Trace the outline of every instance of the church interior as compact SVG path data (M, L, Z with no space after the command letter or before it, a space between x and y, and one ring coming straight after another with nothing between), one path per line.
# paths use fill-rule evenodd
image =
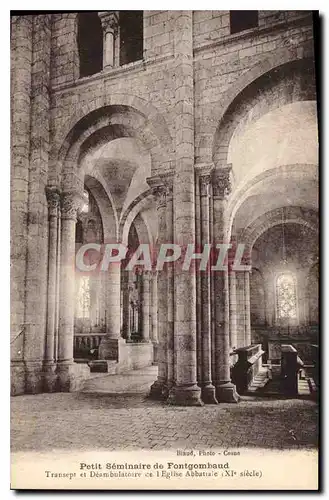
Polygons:
M244 395L297 397L302 394L316 396L319 384L319 316L318 129L312 15L302 11L254 11L242 21L227 11L156 11L74 13L12 17L12 173L11 338L12 364L11 381L12 395L80 391L87 382L151 367L157 372L148 392L149 398L184 406L239 402ZM236 271L227 265L224 272L176 272L172 265L162 271L126 270L126 261L110 266L108 272L80 272L75 266L75 255L84 244L124 243L132 254L142 243L154 250L167 243L204 245L225 242L243 243L248 271ZM90 264L96 255L91 249L85 257Z

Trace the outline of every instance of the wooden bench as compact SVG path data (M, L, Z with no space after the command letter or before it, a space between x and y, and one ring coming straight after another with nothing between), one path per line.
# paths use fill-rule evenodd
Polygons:
M299 357L296 349L292 345L282 344L281 347L281 389L284 394L291 396L298 396L298 374L305 364L302 361Z
M246 392L256 376L259 372L261 368L262 364L262 357L265 351L262 349L262 344L256 344L236 349L233 353L238 355L238 360L232 368L232 381L236 386L238 393L242 394Z

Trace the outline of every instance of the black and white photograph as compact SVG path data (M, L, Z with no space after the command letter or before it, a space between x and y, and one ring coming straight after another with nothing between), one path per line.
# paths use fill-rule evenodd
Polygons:
M319 397L320 391L319 280L319 130L321 27L319 12L310 10L74 10L10 11L10 209L10 434L11 490L319 490Z

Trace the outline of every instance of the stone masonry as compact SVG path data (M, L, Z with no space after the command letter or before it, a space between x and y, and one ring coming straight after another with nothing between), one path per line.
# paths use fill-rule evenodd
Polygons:
M247 176L240 192L234 167L229 160L229 147L236 130L251 123L280 107L297 102L316 101L315 93L312 13L307 11L258 11L258 26L231 35L229 11L143 11L143 59L119 66L120 11L98 13L104 36L103 70L90 76L79 77L78 13L15 15L11 18L11 329L11 378L12 394L77 391L89 375L88 365L74 362L74 331L76 225L84 203L84 189L91 189L99 208L104 241L126 242L133 224L141 240L158 248L161 243L175 243L180 245L230 242L231 238L246 237L252 248L257 238L279 219L264 206L264 213L247 221L245 233L236 224L240 200L254 184ZM230 377L231 349L252 343L249 271L231 271L228 266L223 273L176 272L169 266L164 271L142 275L140 323L143 343L154 342L159 375L151 388L151 396L179 405L201 406L205 403L237 402L239 397ZM119 358L129 336L122 338L122 324L128 325L129 300L120 296L121 283L130 283L118 267L108 273L105 295L106 331L100 347L101 359L107 359L114 351ZM99 167L101 159L95 152L123 138L135 141L150 160L150 170L144 177L139 192L130 179L119 184L120 173L112 177ZM289 212L289 222L304 224L316 231L316 206L309 210ZM128 201L116 200L123 183L133 193ZM305 165L295 176L302 181L310 176ZM94 170L87 170L90 157L96 162ZM153 209L155 223L147 221ZM272 174L276 180L281 175L279 169Z

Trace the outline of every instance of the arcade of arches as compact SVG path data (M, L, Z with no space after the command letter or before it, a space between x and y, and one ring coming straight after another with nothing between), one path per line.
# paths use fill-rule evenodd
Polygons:
M25 392L76 391L93 372L119 373L155 363L158 367L158 376L150 389L150 396L185 405L238 401L239 395L230 377L235 349L260 343L268 356L268 342L279 335L293 337L301 355L307 357L307 344L317 344L318 316L318 146L316 101L312 58L277 64L230 93L213 115L214 129L203 139L188 105L178 99L180 86L177 82L175 113L176 133L170 133L162 116L151 106L143 108L138 102L117 99L73 117L71 124L52 151L54 169L49 175L46 188L48 207L47 245L48 250L45 336L39 353L31 353L37 342L25 340ZM161 272L125 271L125 264L110 266L108 273L78 272L74 265L75 253L85 243L123 242L132 252L142 242L157 250L162 243L194 244L220 243L225 240L246 245L245 263L250 265L250 271L227 270L221 273L176 273L170 266ZM176 78L189 83L182 87L188 100L194 85L190 85L191 59L184 61L183 46L177 60ZM13 343L14 372L19 373L20 345ZM204 140L205 154L193 149ZM85 257L90 263L95 256L90 250Z

